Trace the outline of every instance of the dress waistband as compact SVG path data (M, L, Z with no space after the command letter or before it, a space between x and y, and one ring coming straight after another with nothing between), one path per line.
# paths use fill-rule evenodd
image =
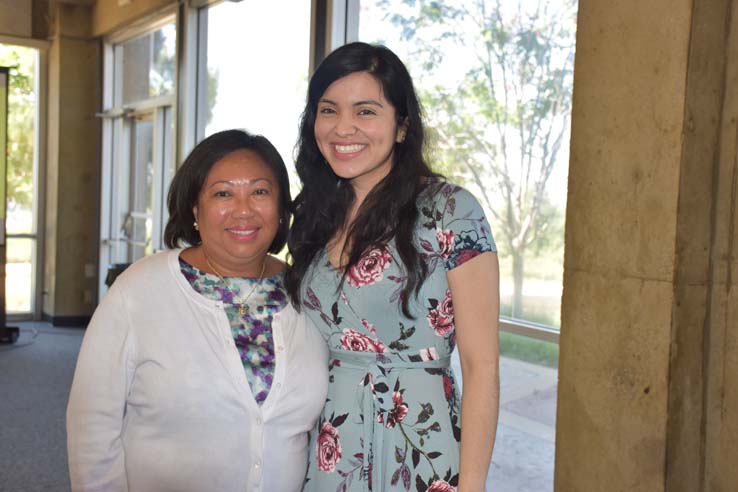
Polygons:
M362 389L363 433L364 450L363 457L364 476L370 477L374 490L381 490L384 485L383 467L384 463L383 443L385 434L394 424L390 424L389 416L394 407L393 393L398 389L396 386L401 374L407 370L444 369L450 366L450 357L424 361L408 361L395 354L391 354L337 350L331 350L329 359L340 361L340 364L334 365L332 370L360 370L365 372ZM369 481L364 482L364 491L369 491ZM373 463L368 462L371 454L374 458ZM381 414L383 421L378 421ZM371 446L371 450L366 447Z
M342 362L341 367L346 367L354 369L370 369L374 366L378 366L387 369L396 369L394 368L409 369L445 368L450 366L450 356L428 361L407 361L400 356L395 354L391 354L342 350L330 350L330 360L338 360Z

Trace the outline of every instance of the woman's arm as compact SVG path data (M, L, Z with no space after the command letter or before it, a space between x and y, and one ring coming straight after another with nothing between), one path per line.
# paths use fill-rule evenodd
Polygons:
M131 348L131 342L126 313L120 289L112 288L95 312L85 334L78 358L67 410L67 442L70 478L73 492L84 491L102 491L123 492L128 490L121 436L126 397L128 390L131 369L128 364Z
M463 389L461 408L461 456L458 492L484 492L487 473L489 468L496 434L499 402L499 347L498 334L499 312L499 269L497 253L486 252L468 261L447 273L454 308L457 343L462 367Z

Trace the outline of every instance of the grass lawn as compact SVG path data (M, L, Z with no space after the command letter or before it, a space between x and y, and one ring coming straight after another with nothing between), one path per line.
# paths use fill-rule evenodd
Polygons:
M502 331L499 336L500 342L500 353L505 356L531 363L553 368L557 368L559 359L559 348L558 344L538 340Z

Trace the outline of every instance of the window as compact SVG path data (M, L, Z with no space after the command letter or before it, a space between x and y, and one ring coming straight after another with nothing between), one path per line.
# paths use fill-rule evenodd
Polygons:
M37 89L39 62L39 53L37 49L0 44L0 66L10 67L8 105L7 204L6 231L7 235L6 266L6 309L9 314L30 317L36 310L36 273L38 238L38 204L37 189L38 175L37 114L38 110Z
M103 128L101 215L101 240L99 274L99 297L106 292L109 273L121 271L122 267L161 249L164 225L167 217L166 195L174 170L174 128L173 109L175 104L177 72L177 36L175 16L170 15L150 23L142 30L118 41L107 44L105 48L105 78Z
M176 31L174 23L168 23L156 30L120 44L115 47L116 66L116 76L119 82L115 98L115 104L126 104L162 96L173 95L175 87L176 59Z
M297 139L298 123L304 104L307 87L310 45L310 2L292 0L288 2L224 2L199 10L199 30L198 117L198 141L214 132L238 127L265 136L273 143L291 171L293 151ZM293 175L293 189L297 182Z
M552 490L558 344L534 339L557 341L563 274L563 226L565 213L569 131L577 5L575 0L513 0L504 2L485 0L416 1L412 0L348 0L347 39L385 44L402 58L411 72L424 107L436 169L452 180L469 188L485 207L499 250L501 274L501 310L504 331L500 335L502 389L500 422L494 472L490 474L490 487L514 490ZM526 456L523 463L514 456Z

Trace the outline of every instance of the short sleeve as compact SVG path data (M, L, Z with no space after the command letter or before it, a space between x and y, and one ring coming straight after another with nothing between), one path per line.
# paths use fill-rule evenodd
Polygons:
M464 188L446 183L439 191L436 201L436 235L440 250L440 254L447 270L452 270L480 254L487 252L497 252L496 246L489 223L481 206L475 197Z

